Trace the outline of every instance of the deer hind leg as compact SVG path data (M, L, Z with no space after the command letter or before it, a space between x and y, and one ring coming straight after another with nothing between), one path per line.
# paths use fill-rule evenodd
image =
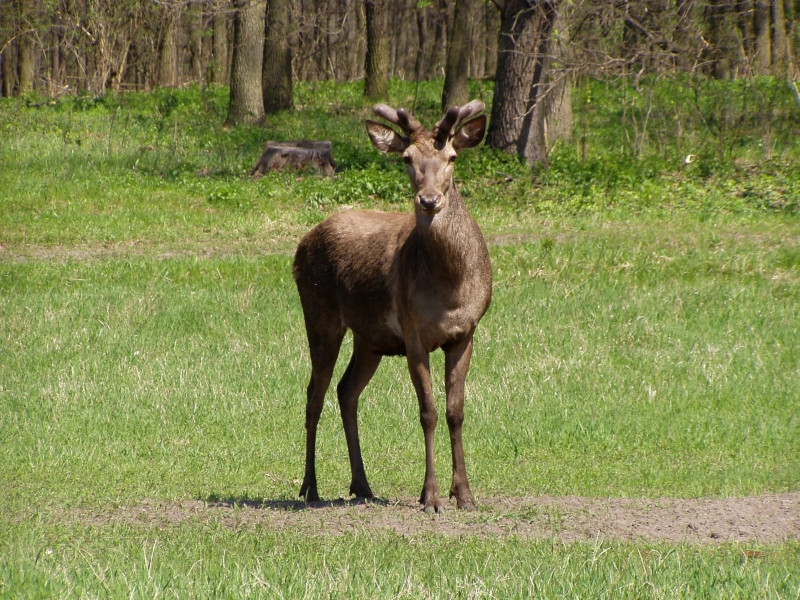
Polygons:
M307 501L319 501L315 468L315 451L317 428L322 410L325 394L329 386L345 330L317 331L307 323L312 369L311 379L307 389L306 420L305 424L306 432L306 454L304 478L299 495L304 496Z
M471 334L467 339L445 349L446 387L447 402L446 407L446 417L450 435L452 456L453 477L450 492L450 498L455 497L458 508L471 509L475 507L467 476L462 441L462 426L464 418L463 412L465 381L471 358L473 345Z
M368 483L365 472L361 453L357 419L358 404L360 395L375 373L381 361L382 356L371 351L363 346L359 337L354 335L354 345L352 357L346 370L337 388L337 393L347 444L352 476L350 488L350 494L363 498L372 498L373 494Z

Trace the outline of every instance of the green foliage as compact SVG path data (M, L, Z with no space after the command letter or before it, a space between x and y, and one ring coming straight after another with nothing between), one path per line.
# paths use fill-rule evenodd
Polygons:
M641 78L633 85L623 79L613 82L585 81L577 90L575 98L576 126L579 142L588 144L584 158L592 157L592 147L616 151L619 155L647 159L668 169L681 165L688 153L716 163L709 172L730 167L730 163L737 158L769 160L773 155L796 151L794 142L800 129L800 112L785 81L776 78L756 77L727 81L693 75L679 74L673 79L662 76Z
M574 93L574 142L558 144L551 154L550 168L536 173L536 180L543 187L536 191L546 209L559 207L578 212L629 210L662 211L687 210L705 217L710 213L736 213L769 210L798 214L800 207L797 182L800 162L796 140L800 135L800 113L785 82L770 78L750 78L732 82L682 76L675 79L641 79L635 87L623 80L612 82L584 81Z

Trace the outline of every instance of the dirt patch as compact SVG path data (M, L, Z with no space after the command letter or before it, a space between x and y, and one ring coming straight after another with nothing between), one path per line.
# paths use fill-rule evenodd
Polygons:
M512 536L524 539L553 539L564 542L603 540L637 540L711 544L729 542L773 543L800 539L800 492L749 497L717 499L601 499L570 496L566 497L484 498L477 510L468 512L451 509L440 515L430 516L422 513L414 500L386 501L341 500L315 503L296 501L213 501L193 500L174 502L147 500L137 505L116 507L103 511L81 509L70 513L73 520L100 525L120 523L150 527L217 523L230 528L266 527L279 531L287 530L324 535L391 532L408 537L423 535L506 537Z

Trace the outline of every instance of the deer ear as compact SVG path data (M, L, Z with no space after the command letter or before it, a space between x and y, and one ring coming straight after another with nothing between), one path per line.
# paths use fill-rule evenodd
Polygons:
M454 135L452 141L452 146L457 152L463 149L474 147L480 143L484 136L487 120L485 115L481 115L463 124Z
M374 147L382 153L391 153L389 152L399 153L405 151L409 144L409 140L383 124L368 120L366 122L367 131Z

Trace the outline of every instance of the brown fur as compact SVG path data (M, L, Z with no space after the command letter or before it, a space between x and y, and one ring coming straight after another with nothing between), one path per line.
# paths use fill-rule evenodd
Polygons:
M359 396L373 375L384 355L405 355L419 401L421 420L426 442L426 474L420 501L428 511L440 511L442 506L433 466L433 436L438 417L431 388L428 354L441 347L446 355L447 420L450 431L453 459L453 481L449 495L455 496L459 507L474 506L465 469L461 439L464 385L471 355L473 331L490 304L492 276L486 242L451 179L456 152L478 144L484 135L485 117L478 117L460 127L437 149L433 136L413 121L415 128L406 137L379 123L366 122L374 146L384 152L402 152L416 197L414 214L399 214L354 210L337 213L310 231L301 241L296 252L293 270L303 309L313 369L307 392L306 427L307 432L305 477L300 492L308 500L318 500L315 467L316 427L344 334L348 328L354 335L353 355L337 390L348 447L352 476L350 492L360 497L373 497L362 463L356 415Z

